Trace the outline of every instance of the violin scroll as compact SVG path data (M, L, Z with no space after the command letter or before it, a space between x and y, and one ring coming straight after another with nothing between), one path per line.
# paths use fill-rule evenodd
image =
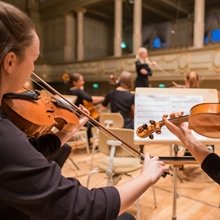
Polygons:
M161 132L161 127L165 124L162 121L156 122L153 120L151 120L149 121L150 125L144 124L137 128L136 134L140 137L143 138L150 137L148 138L153 139L154 137L153 133L156 132L158 134L162 133Z

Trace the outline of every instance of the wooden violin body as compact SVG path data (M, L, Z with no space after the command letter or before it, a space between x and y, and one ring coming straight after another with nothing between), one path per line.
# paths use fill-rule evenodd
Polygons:
M12 122L30 137L37 137L43 134L49 133L53 128L57 128L60 131L72 131L74 126L78 125L79 121L78 117L69 109L66 107L62 106L56 98L49 94L43 90L39 92L37 91L27 91L19 93L6 94L3 99L2 107L3 111Z
M90 114L90 115L93 119L98 120L99 116L100 116L98 111L96 109L93 103L91 102L89 102L85 100L83 100L83 106L89 110Z
M188 121L189 125L189 128L193 130L197 133L203 136L210 138L220 138L220 103L202 103L192 107L190 111L190 115L182 116L177 118L169 119L169 120L175 124L177 124ZM150 121L150 125L144 124L141 126L137 128L136 133L139 137L143 138L148 137L152 139L153 139L153 133L155 132L158 134L162 133L161 132L161 128L164 124L163 121L156 122L154 121Z

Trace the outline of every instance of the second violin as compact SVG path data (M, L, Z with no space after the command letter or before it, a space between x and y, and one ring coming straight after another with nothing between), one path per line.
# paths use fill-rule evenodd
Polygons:
M168 119L171 121L176 124L179 123L188 121L189 123L189 128L201 135L210 138L220 138L220 103L202 103L192 107L190 111L190 115L187 115L172 119ZM137 128L136 133L139 137L144 138L148 137L152 140L154 138L153 133L155 132L158 134L162 133L161 132L161 128L164 124L163 121L156 122L152 120L150 120L150 125L144 124Z

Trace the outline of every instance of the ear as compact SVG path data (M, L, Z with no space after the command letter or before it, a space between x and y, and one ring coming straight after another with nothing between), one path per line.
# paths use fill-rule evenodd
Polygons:
M11 74L14 68L16 61L17 57L15 53L14 52L10 52L8 53L7 53L4 59L3 63L3 67L4 71L8 74Z

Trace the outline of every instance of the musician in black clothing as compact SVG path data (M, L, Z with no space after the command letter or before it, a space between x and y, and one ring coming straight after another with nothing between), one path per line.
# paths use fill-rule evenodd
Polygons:
M117 84L116 88L108 93L102 103L103 108L106 108L110 103L110 108L111 112L118 112L123 116L124 120L124 128L128 128L133 129L134 127L134 116L133 118L134 110L134 94L130 92L133 88L133 84L131 74L130 72L123 71L120 75Z
M53 161L49 161L31 145L26 134L16 126L7 116L2 108L4 95L19 91L30 76L34 69L34 64L38 57L40 52L40 42L34 26L30 18L17 8L0 0L0 90L0 191L0 220L10 220L62 220L111 220L115 219L122 213L150 187L157 182L163 173L168 170L164 163L157 157L151 158L149 154L145 153L145 158L141 172L138 176L120 185L89 189L84 186L75 178L67 178L62 176L60 167ZM56 133L54 142L62 145L68 141L78 127L75 126L71 132L63 131ZM31 108L26 110L31 112Z
M69 94L77 96L77 98L75 104L77 106L85 104L82 102L85 100L94 104L97 104L102 102L104 98L101 96L93 96L89 94L84 90L84 86L85 82L83 75L80 73L72 73L70 76L69 84L70 84Z
M99 116L99 112L96 109L94 105L102 102L104 98L105 97L99 96L93 96L87 93L84 89L84 85L85 83L83 75L80 73L72 73L69 78L70 89L69 90L69 94L72 95L76 96L77 98L74 104L77 106L83 105L83 106L89 110L90 114L90 115L93 119L98 120ZM92 127L91 123L87 123L86 125L87 129L88 141L90 146L90 138L92 137L92 133L91 128Z
M149 60L148 53L147 49L143 47L141 47L142 48L139 48L137 56L136 54L136 59L135 63L137 75L135 82L135 87L149 87L149 76L152 76L152 73L151 66L156 64L156 62L152 62Z

